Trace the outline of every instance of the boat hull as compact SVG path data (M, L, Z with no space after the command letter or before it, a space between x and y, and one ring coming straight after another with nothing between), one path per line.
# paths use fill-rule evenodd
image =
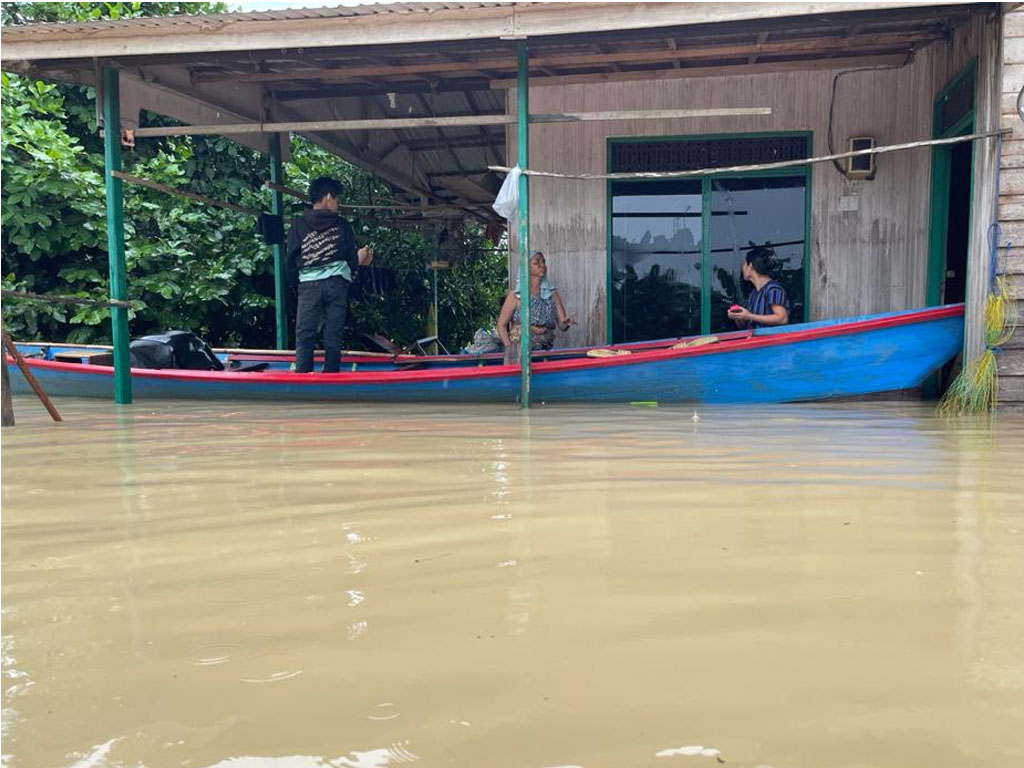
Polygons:
M616 402L642 401L713 403L753 403L794 402L860 395L911 388L955 356L962 346L963 305L767 329L754 335L686 349L658 349L609 358L577 358L534 363L531 394L536 402ZM423 370L347 371L336 374L297 374L279 370L254 373L132 369L132 385L134 398L243 399L306 401L512 402L520 396L519 368L505 365L474 365L430 366ZM107 366L29 360L29 365L46 392L55 396L113 397L113 369ZM13 392L29 390L17 368L9 363Z

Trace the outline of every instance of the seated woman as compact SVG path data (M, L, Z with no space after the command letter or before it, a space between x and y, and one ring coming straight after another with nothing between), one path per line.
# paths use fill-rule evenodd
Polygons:
M774 272L777 261L774 251L766 246L755 246L747 253L742 268L742 279L751 283L754 289L747 298L746 308L735 305L728 310L728 317L734 320L738 326L750 328L785 325L789 321L790 303L784 288L769 276Z
M529 261L530 318L531 348L535 350L549 350L554 344L554 327L564 331L575 324L575 319L567 314L557 290L547 279L546 259L543 253L536 251ZM505 362L510 363L517 361L521 338L521 320L519 290L507 294L497 322L497 331L505 350Z

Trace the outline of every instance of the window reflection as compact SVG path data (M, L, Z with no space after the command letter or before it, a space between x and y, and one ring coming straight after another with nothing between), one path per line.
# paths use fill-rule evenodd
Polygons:
M705 257L710 273L709 317L706 322L712 333L736 329L725 313L732 303L745 303L750 286L741 281L741 264L752 245L770 244L779 259L775 277L787 290L791 304L790 322L805 321L804 270L807 177L802 173L784 176L714 178L706 182L710 193L708 209L703 208L702 181L613 182L611 189L611 285L612 341L616 343L701 334L702 324L702 267ZM706 218L710 218L708 254L703 254L702 237Z
M700 333L700 275L702 223L701 183L697 181L681 182L624 182L613 185L611 262L612 266L612 335L615 342L652 339Z

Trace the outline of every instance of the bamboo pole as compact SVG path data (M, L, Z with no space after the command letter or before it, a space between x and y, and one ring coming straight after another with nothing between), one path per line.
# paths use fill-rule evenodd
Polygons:
M256 133L385 130L431 127L435 128L495 125L512 125L518 123L515 115L501 114L429 117L249 123L149 127L136 129L136 138L190 135L230 135ZM640 110L569 113L538 113L529 116L530 123L547 123L655 119L672 119L772 115L772 107L740 107L732 108Z
M18 349L13 343L7 334L6 329L2 329L0 332L6 353L12 357L22 374L55 422L62 422L62 417L35 378ZM7 364L4 360L5 379L7 379ZM13 405L11 411L11 424L13 424ZM9 385L4 390L9 393ZM4 406L6 411L6 401Z
M207 197L196 193L115 170L110 173L115 178L136 185L173 195L188 198L211 206L230 210L255 217L259 217L262 213L256 210Z

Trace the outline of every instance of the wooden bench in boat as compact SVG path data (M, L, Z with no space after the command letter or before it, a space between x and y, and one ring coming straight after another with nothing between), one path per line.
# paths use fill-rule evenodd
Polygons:
M113 366L113 355L112 351L82 349L84 350L71 350L54 353L53 360L60 362L110 366Z

